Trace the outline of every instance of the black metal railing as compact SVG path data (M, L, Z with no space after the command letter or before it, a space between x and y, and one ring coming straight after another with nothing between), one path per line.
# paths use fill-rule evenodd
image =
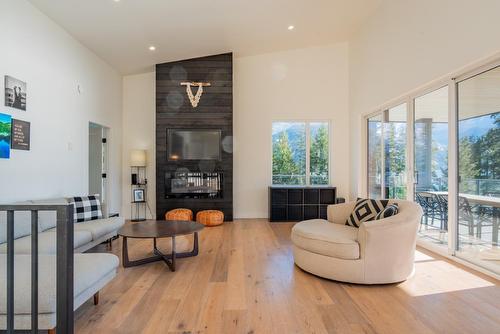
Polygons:
M15 279L14 275L15 259L14 236L15 212L26 211L31 211L31 333L38 333L38 211L55 211L57 219L56 228L56 325L57 333L72 334L74 326L73 303L73 279L74 271L73 248L74 239L73 230L73 205L0 205L0 212L7 211L7 297L6 328L8 334L14 333L15 327L15 315L14 310L15 296L14 291Z

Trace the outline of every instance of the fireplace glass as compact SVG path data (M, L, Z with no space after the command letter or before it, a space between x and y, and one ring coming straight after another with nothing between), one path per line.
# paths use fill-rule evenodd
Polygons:
M165 173L166 198L222 198L223 173L217 172L208 173L198 172L177 172L173 173Z

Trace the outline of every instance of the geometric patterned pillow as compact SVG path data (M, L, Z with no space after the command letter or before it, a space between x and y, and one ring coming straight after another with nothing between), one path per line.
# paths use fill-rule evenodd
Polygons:
M347 220L345 224L350 226L359 228L362 222L374 220L379 213L382 212L387 205L390 200L384 200L364 199L358 198L354 207L353 211Z
M101 205L99 199L99 195L92 195L94 196L74 197L71 203L74 205L74 221L75 223L98 219L102 218L102 214Z
M384 210L377 214L375 220L378 220L390 217L396 215L398 212L398 204L396 203L392 203L394 204L389 204Z

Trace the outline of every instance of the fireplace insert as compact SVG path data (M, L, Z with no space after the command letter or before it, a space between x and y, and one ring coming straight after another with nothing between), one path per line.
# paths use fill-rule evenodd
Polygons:
M202 172L180 172L168 173L165 174L165 198L222 198L223 190L223 173L219 172L204 173Z

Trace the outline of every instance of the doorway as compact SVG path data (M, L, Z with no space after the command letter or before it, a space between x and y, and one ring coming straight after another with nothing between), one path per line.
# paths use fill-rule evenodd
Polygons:
M95 123L89 122L89 179L88 187L90 195L98 194L102 203L105 204L108 200L107 184L108 172L108 157L107 140L108 128Z

